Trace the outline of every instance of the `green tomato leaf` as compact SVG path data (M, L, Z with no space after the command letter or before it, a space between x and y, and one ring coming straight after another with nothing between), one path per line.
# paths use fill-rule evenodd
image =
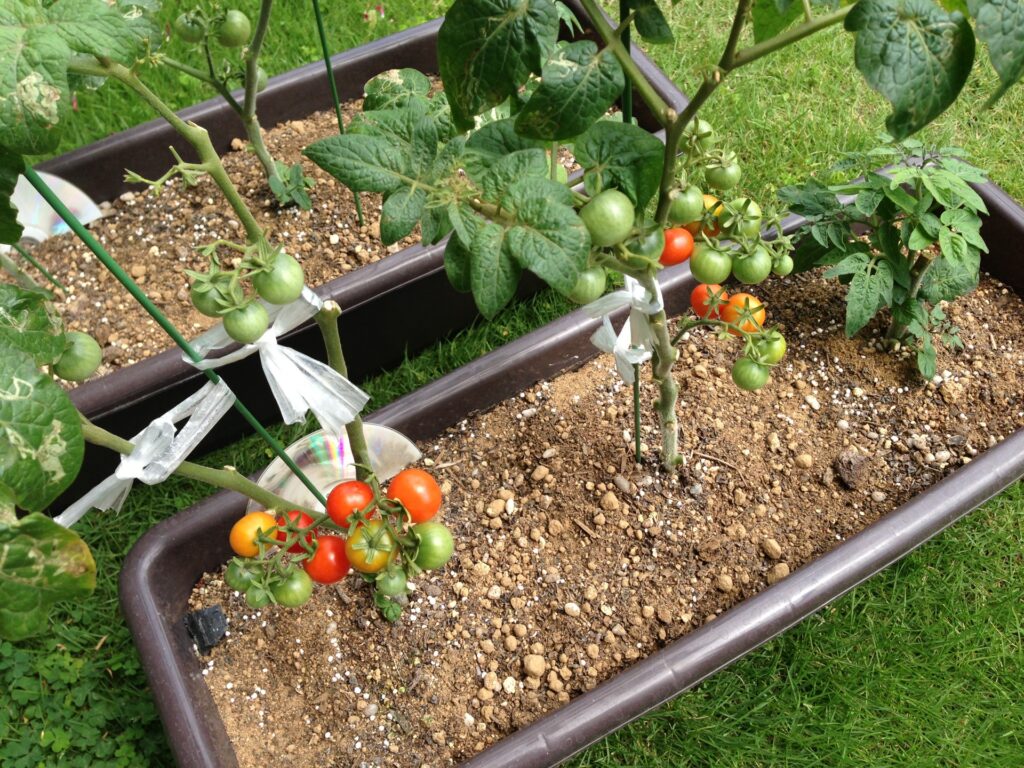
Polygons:
M816 179L809 179L806 183L799 185L792 185L781 188L777 193L779 200L793 213L812 219L818 218L838 212L842 208L833 191Z
M548 185L557 183L545 180L521 179L509 191L509 199L514 207L516 224L509 229L505 243L510 254L520 265L542 278L547 284L564 294L570 293L577 283L581 271L586 267L591 245L589 231L569 203L556 204L547 193Z
M620 63L609 50L599 51L595 43L587 40L564 45L543 67L541 84L516 118L515 129L524 136L550 141L569 139L579 135L598 120L621 94L625 84L625 79Z
M892 270L887 261L873 261L869 259L867 264L861 269L854 271L847 291L846 336L851 337L866 325L875 315L881 307L891 304L894 280Z
M472 291L471 272L471 265L472 257L467 247L462 244L460 239L457 235L450 238L446 246L444 254L444 264L446 273L450 283L457 291L465 293Z
M525 177L545 178L549 171L546 153L541 149L528 149L514 152L495 162L480 179L481 198L500 205L509 187L516 182Z
M602 189L616 188L628 196L638 209L643 209L659 188L664 159L664 145L656 138L638 126L615 121L600 121L592 126L575 143L575 156L585 170L584 183L587 193L592 196Z
M629 0L629 7L635 11L634 24L638 33L645 42L653 44L665 44L673 42L674 38L670 27L662 12L658 6L656 0Z
M988 252L988 248L980 232L982 221L974 212L966 209L957 208L944 210L940 217L941 223L960 233L968 243L983 252Z
M751 19L755 43L768 39L775 36L794 23L803 16L801 3L788 2L781 2L777 0L754 0L751 9Z
M977 287L980 268L980 253L972 247L961 259L949 259L943 256L935 260L924 276L921 288L921 296L930 303L935 304L941 301L950 301L969 293Z
M421 241L426 245L431 245L437 243L453 229L445 206L430 204L429 199L423 210L421 221Z
M46 630L51 607L58 601L85 597L94 590L96 574L95 562L86 544L74 533L41 514L33 513L14 523L0 523L0 589L5 597L0 603L0 638L15 642Z
M470 135L466 143L465 164L466 173L475 181L479 181L490 167L507 155L523 150L535 148L547 149L545 142L521 136L516 132L514 119L503 119L486 124Z
M414 97L426 97L430 90L430 81L428 77L415 69L405 68L388 70L373 78L365 84L363 111L369 111L402 108Z
M12 525L17 522L16 505L15 498L13 492L0 483L0 527L7 525Z
M910 232L907 242L907 247L912 251L919 251L926 247L935 241L935 237L929 235L923 227L919 226L915 226Z
M418 96L410 99L400 108L392 108L367 111L355 114L346 133L371 135L387 138L406 147L411 147L417 125L429 113L429 106L426 100Z
M539 74L554 48L559 28L559 13L554 0L455 0L446 15L437 37L438 63L456 127L463 131L473 127L475 116L502 102L525 84L530 74Z
M470 248L470 280L473 296L479 310L486 318L491 319L510 302L515 293L521 273L521 269L509 252L506 242L507 230L496 223L486 222L477 231Z
M870 188L864 189L857 193L854 205L855 209L864 216L868 217L872 216L877 209L879 205L885 197L885 193L881 189Z
M23 168L23 158L19 155L9 151L0 145L0 243L9 244L17 243L23 233L23 227L17 222L17 210L10 201L17 183L17 179Z
M0 483L12 491L19 507L31 511L41 511L68 487L77 474L83 457L84 447L78 413L63 389L39 369L31 356L12 346L0 343Z
M972 0L970 3L975 19L977 37L987 45L991 62L1000 79L1000 87L989 102L993 102L1024 75L1024 2L1020 0Z
M908 136L924 126L941 113L953 102L967 79L974 59L974 35L968 20L958 12L949 13L928 0L859 0L847 16L845 22L846 30L856 33L855 62L870 86L884 95L892 103L893 113L887 120L887 129L897 140Z
M109 58L124 64L133 64L140 50L140 35L129 23L124 14L128 12L134 16L137 6L128 4L122 9L103 0L61 0L50 4L46 11L51 27L67 44L74 52Z
M358 192L375 192L388 195L409 181L411 160L408 152L381 136L348 133L329 137L309 145L302 153L315 163L351 189Z
M422 217L427 196L425 191L420 187L415 186L400 188L386 198L382 206L380 224L381 240L387 246L409 235Z
M66 343L61 319L52 307L50 295L42 291L19 287L9 284L0 284L0 346L18 349L32 357L37 366L49 365L57 361L65 349Z
M870 255L864 252L856 252L847 256L824 273L824 278L834 278L849 275L853 275L864 271L870 263L871 259Z

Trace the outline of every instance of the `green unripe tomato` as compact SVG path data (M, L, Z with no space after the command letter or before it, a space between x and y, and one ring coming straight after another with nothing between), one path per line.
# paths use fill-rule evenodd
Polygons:
M734 363L731 373L734 383L741 389L748 391L756 391L766 384L770 376L770 368L746 357L742 357Z
M609 247L620 243L628 236L634 225L635 212L633 204L625 194L615 189L608 189L595 196L580 210L579 214L591 236L592 245L598 248Z
M407 592L407 578L405 572L399 568L391 568L378 575L374 583L377 591L386 596L393 597Z
M425 522L414 525L411 529L416 535L419 540L419 546L415 561L416 565L423 570L429 570L439 568L449 561L454 551L454 541L450 532L443 524L435 522Z
M602 296L605 291L607 282L607 275L604 267L594 266L581 272L574 287L567 297L572 301L579 304L587 304Z
M682 225L689 224L700 219L704 212L704 199L702 191L696 186L692 185L683 190L677 190L670 194L671 199L668 214L669 221L675 225Z
M665 248L665 231L655 223L644 224L646 225L638 236L628 241L625 246L632 254L653 260L658 260Z
M195 282L190 289L190 299L197 311L204 315L211 317L220 317L220 311L225 307L221 302L223 295L216 285L207 282L201 283Z
M707 152L717 144L717 138L711 126L707 121L697 118L693 118L684 129L684 134L688 140L694 141L701 151Z
M734 188L739 182L741 175L741 170L739 165L734 162L729 163L728 162L720 165L710 166L705 169L705 177L709 185L718 190L724 191Z
M774 274L784 277L792 273L795 265L791 256L787 254L778 257L774 265L773 270Z
M302 568L291 568L281 580L272 585L271 591L275 601L279 604L286 607L299 607L309 600L313 591L313 580Z
M759 339L754 343L756 357L756 361L766 365L773 365L778 363L784 356L787 348L787 344L784 336L776 330L767 333L764 338Z
M732 273L742 284L753 285L763 282L769 275L772 269L772 260L770 252L763 245L759 244L749 253L736 255L733 259Z
M723 220L723 227L728 234L748 238L753 238L759 235L762 216L762 211L757 203L746 198L737 198L730 202Z
M733 264L732 255L702 242L695 244L690 260L690 271L698 282L706 284L720 284L726 281L732 272Z
M251 302L243 307L232 310L224 316L223 322L225 330L232 339L243 344L249 344L255 342L265 333L269 326L269 317L265 308L257 302Z
M53 366L53 372L61 378L70 381L82 381L90 377L98 368L102 360L102 351L95 339L88 334L76 331L72 331L65 334L66 344L65 349L60 358Z
M246 603L251 607L257 609L267 606L271 601L271 594L261 586L255 585L251 585L245 592Z
M217 40L222 46L230 48L243 46L249 41L251 34L251 24L249 18L242 11L231 9L226 12L225 17L217 29Z
M253 286L261 298L271 304L279 305L288 304L297 299L301 294L304 284L304 271L296 259L282 251L278 253L268 270L255 273L252 278Z
M245 593L254 584L254 575L236 560L232 560L227 569L224 578L225 582L231 589Z
M176 35L186 42L192 44L200 42L204 39L206 32L206 27L202 20L197 16L191 13L186 12L178 16L173 24L173 28Z
M256 90L258 93L264 91L268 83L268 76L266 71L261 67L257 67L256 84Z

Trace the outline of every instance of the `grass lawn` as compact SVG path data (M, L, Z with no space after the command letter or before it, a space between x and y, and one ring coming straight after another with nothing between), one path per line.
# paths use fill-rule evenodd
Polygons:
M1024 486L1018 484L930 543L825 610L695 689L588 750L573 763L577 766L1020 766L1024 760L1024 570ZM127 550L150 525L207 494L205 489L178 478L158 487L137 486L121 514L93 514L78 529L93 549L101 575L95 596L65 609L67 618L44 637L17 646L0 642L0 766L168 766L171 762L138 660L117 608L116 575ZM838 30L829 30L731 76L703 113L741 155L748 191L760 198L833 162L843 150L869 147L884 124L885 105L860 82L852 64L852 41ZM961 145L1014 196L1024 200L1024 164L1018 137L1024 133L1024 87L1010 93L992 112L975 113L995 81L987 70L972 77L959 104L923 133L930 142ZM564 301L547 293L365 384L376 407L566 311ZM687 92L694 89L699 64L718 57L729 23L726 0L691 0L672 11L678 42L651 51L655 59ZM370 28L361 15L375 3L323 3L334 50L436 16L444 5L436 0L399 0L384 3L385 20ZM112 87L80 98L81 117L64 150L151 117ZM267 44L267 68L272 74L314 59L318 50L306 3L296 3L278 18ZM253 471L267 462L267 450L250 438L203 461ZM172 72L154 85L182 107L206 96ZM299 435L303 428L276 429L285 442ZM168 1L165 16L173 20L179 5ZM248 0L237 5L250 11L256 4Z

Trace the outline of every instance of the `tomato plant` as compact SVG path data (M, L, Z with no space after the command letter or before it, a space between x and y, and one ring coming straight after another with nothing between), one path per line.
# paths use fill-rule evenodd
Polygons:
M730 253L712 245L703 242L695 244L690 261L690 268L693 275L699 282L709 284L718 284L723 282L730 276L733 266L733 259Z
M232 527L230 534L230 544L233 551L241 557L255 557L259 552L257 537L260 532L268 535L275 530L277 522L273 516L265 512L251 512L239 519Z
M746 357L742 357L736 360L732 368L731 375L734 382L739 388L748 391L754 391L763 387L767 382L770 376L770 368Z
M691 307L696 315L701 318L719 319L721 307L729 300L729 294L718 284L699 284L691 293L690 301Z
M253 274L252 279L253 286L261 298L271 304L288 304L299 298L305 283L304 273L302 267L295 258L283 252L278 252L271 263Z
M269 328L269 317L265 308L257 302L249 301L242 306L232 309L225 314L223 321L225 330L231 338L242 344L248 344L253 343L263 336Z
M93 337L83 332L73 331L65 334L67 345L60 357L54 365L53 370L56 375L68 381L82 381L93 375L102 361L102 352L99 345Z
M454 540L448 528L440 523L434 522L418 523L412 527L412 531L418 540L419 544L415 560L416 565L423 570L431 570L441 567L450 559L454 552Z
M303 560L303 566L313 581L322 584L330 584L339 581L349 573L350 567L345 550L346 542L342 537L331 535L319 535L316 540L316 548L311 558Z
M772 272L772 257L769 251L759 243L748 251L736 253L732 260L732 274L739 282L750 285L762 283Z
M579 304L587 304L595 300L605 293L607 282L607 273L603 267L594 266L580 272L577 282L567 296L572 301Z
M233 559L229 564L225 573L225 582L230 588L244 593L252 586L255 580L255 575L250 569L240 563L237 559Z
M216 31L217 40L223 46L231 48L239 47L246 44L249 40L252 32L251 23L247 15L241 11L234 9L229 9L218 25Z
M632 203L626 195L616 189L608 189L595 196L579 210L579 215L590 234L592 244L596 247L602 248L616 245L624 241L633 228L635 211Z
M668 221L677 226L688 225L698 220L704 212L704 197L699 187L691 185L682 190L673 190L670 194L670 205L668 209Z
M429 520L435 516L441 507L442 495L440 487L431 475L425 471L417 468L404 469L394 477L388 486L387 497L400 502L406 509L412 522L421 523Z
M277 528L276 539L281 542L287 542L290 537L289 533L282 529L290 523L297 528L299 533L316 528L312 516L305 512L297 510L291 510L276 519ZM302 553L312 546L314 535L311 531L303 537L299 536L295 542L288 549L289 553ZM306 546L303 546L303 539Z
M206 24L200 15L189 12L186 12L179 15L175 20L173 27L175 34L187 43L193 44L202 41L206 35Z
M371 574L379 572L389 563L396 548L394 540L383 521L374 519L357 525L346 541L345 553L352 568L362 573Z
M694 249L694 242L693 237L689 231L683 228L673 228L665 231L665 246L659 259L662 266L670 266L681 263L691 257Z
M313 581L309 574L300 568L292 567L278 580L273 583L270 590L275 602L286 607L298 607L306 603L312 595L313 587Z
M327 513L337 526L348 529L350 522L349 518L353 513L365 510L368 516L374 511L372 507L375 497L373 489L369 484L359 480L351 480L340 483L332 489L327 499Z
M776 330L773 330L765 333L762 337L757 339L754 344L754 359L758 362L767 365L773 365L778 363L784 357L787 346L784 336Z
M730 296L727 303L720 309L720 316L723 322L736 326L728 329L730 333L737 336L743 333L754 333L760 331L763 327L766 316L765 308L753 295L746 293L737 293Z

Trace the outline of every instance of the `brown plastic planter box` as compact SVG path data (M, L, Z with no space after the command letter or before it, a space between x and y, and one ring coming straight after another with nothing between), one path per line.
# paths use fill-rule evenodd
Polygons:
M406 357L469 325L479 317L470 295L453 291L443 269L443 244L428 247L414 246L316 288L318 295L335 300L343 309L340 322L352 379L356 381L399 364ZM182 401L201 385L202 375L182 360L179 350L170 349L154 357L86 383L72 392L72 401L92 422L120 436L131 437L177 402ZM38 167L74 182L95 199L110 199L126 190L121 173L126 167L153 179L166 169L172 144L188 159L192 150L164 120L154 120L43 163ZM375 75L392 68L412 67L427 72L437 72L435 39L442 20L438 19L337 55L333 59L333 71L342 99L361 98L363 84ZM259 99L260 118L266 127L331 107L325 67L320 61L272 78ZM281 418L261 371L257 355L219 370L237 395L262 422L277 422ZM232 139L243 135L238 118L219 97L184 110L180 115L205 127L218 150L226 152ZM117 460L109 451L88 449L80 478L51 509L57 511L90 489L93 478L111 473ZM232 443L252 430L238 414L231 410L197 450L204 452ZM680 110L687 99L642 52L634 50L633 57L664 99ZM288 345L323 359L323 346L314 324L310 323L286 336ZM639 101L635 110L641 124L652 131L659 126ZM535 293L541 284L533 279L524 281L519 296ZM583 24L588 18L576 2L568 2Z
M1024 428L826 555L797 570L793 575L722 614L717 620L680 639L464 763L475 768L534 768L554 765L649 710L684 691L795 624L907 553L1024 475L1024 433ZM145 534L129 554L120 578L121 604L135 640L176 759L182 768L227 768L237 763L182 622L190 592L203 573L221 567L230 557L227 532L246 506L244 497L224 491L158 525ZM370 417L371 421L389 425L416 439L429 439L475 410L484 409L546 377L576 366L597 354L588 339L598 323L578 310L392 403ZM1018 249L1024 234L1024 211L996 185L979 188L991 212L982 233L992 249L982 267L1024 294L1024 263ZM695 282L685 264L662 272L662 284L670 311L679 313ZM786 229L794 229L800 220L791 218Z

